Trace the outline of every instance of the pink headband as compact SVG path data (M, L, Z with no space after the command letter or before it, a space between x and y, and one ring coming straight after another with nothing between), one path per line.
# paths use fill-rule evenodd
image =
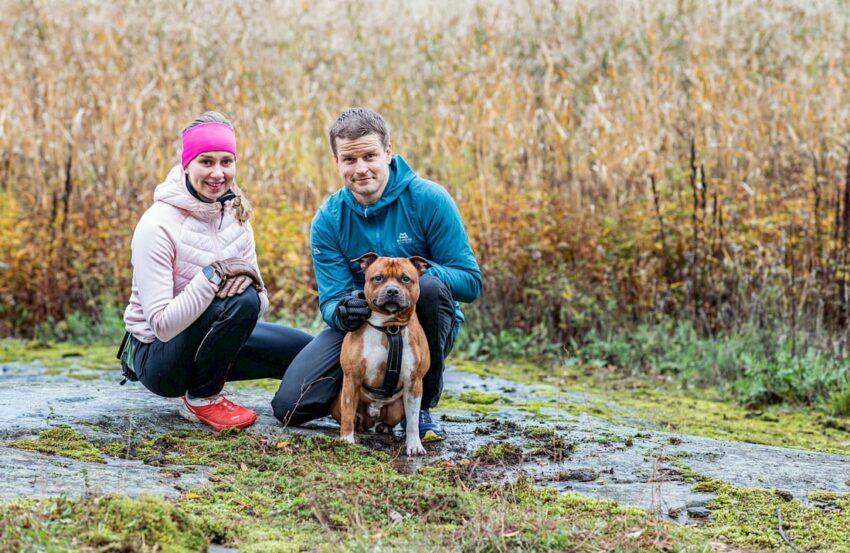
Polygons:
M212 151L220 151L229 152L236 156L236 143L234 130L225 123L217 122L206 122L195 126L185 131L182 135L182 164L184 168L196 157L202 153Z

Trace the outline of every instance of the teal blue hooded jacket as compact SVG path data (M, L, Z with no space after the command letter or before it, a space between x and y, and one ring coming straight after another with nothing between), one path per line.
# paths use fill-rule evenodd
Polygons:
M351 291L364 289L364 273L355 259L370 251L382 256L399 257L422 256L432 265L425 273L437 277L448 287L455 301L455 333L464 319L457 301L469 303L477 299L481 290L481 273L457 208L449 193L442 186L417 176L401 156L394 155L390 164L389 180L383 195L374 205L362 206L347 188L343 188L328 198L315 215L311 228L311 246L314 269L318 287L320 307L324 321L333 328L341 329L334 313L338 301Z

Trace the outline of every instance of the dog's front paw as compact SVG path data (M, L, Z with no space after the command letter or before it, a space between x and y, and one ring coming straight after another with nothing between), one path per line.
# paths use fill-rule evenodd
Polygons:
M427 453L421 442L417 438L417 440L406 443L407 456L425 455Z
M354 444L355 442L354 434L353 432L345 435L340 435L340 439L349 443Z

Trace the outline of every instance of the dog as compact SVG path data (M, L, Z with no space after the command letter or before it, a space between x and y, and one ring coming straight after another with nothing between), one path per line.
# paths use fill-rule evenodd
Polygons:
M332 405L332 415L340 423L340 438L354 444L354 430L365 431L378 423L377 431L389 433L397 423L406 417L406 450L408 456L422 455L426 453L419 436L419 419L424 377L430 366L430 354L426 337L416 315L415 309L419 294L419 278L430 265L422 257L400 258L380 257L371 251L357 259L365 274L364 295L373 313L365 325L345 336L342 347L340 360L343 371L343 383L341 392ZM387 359L391 353L396 359Z

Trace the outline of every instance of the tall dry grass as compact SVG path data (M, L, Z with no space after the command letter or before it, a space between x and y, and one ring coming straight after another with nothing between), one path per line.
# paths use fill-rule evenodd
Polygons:
M846 349L850 220L847 147L850 136L850 2L600 1L449 2L151 1L90 2L1 0L0 38L0 184L4 193L0 215L0 318L4 332L24 332L76 310L97 311L100 301L125 301L130 287L129 242L135 222L150 202L152 190L178 158L178 131L199 112L218 108L236 121L240 148L239 179L257 207L256 227L263 270L277 308L306 314L317 309L306 240L312 212L338 184L325 136L329 124L344 107L365 104L383 113L393 129L393 144L421 174L447 185L460 205L484 271L486 292L472 315L486 328L522 327L562 340L600 325L616 324L662 313L688 314L704 333L752 323L836 338L839 349Z

